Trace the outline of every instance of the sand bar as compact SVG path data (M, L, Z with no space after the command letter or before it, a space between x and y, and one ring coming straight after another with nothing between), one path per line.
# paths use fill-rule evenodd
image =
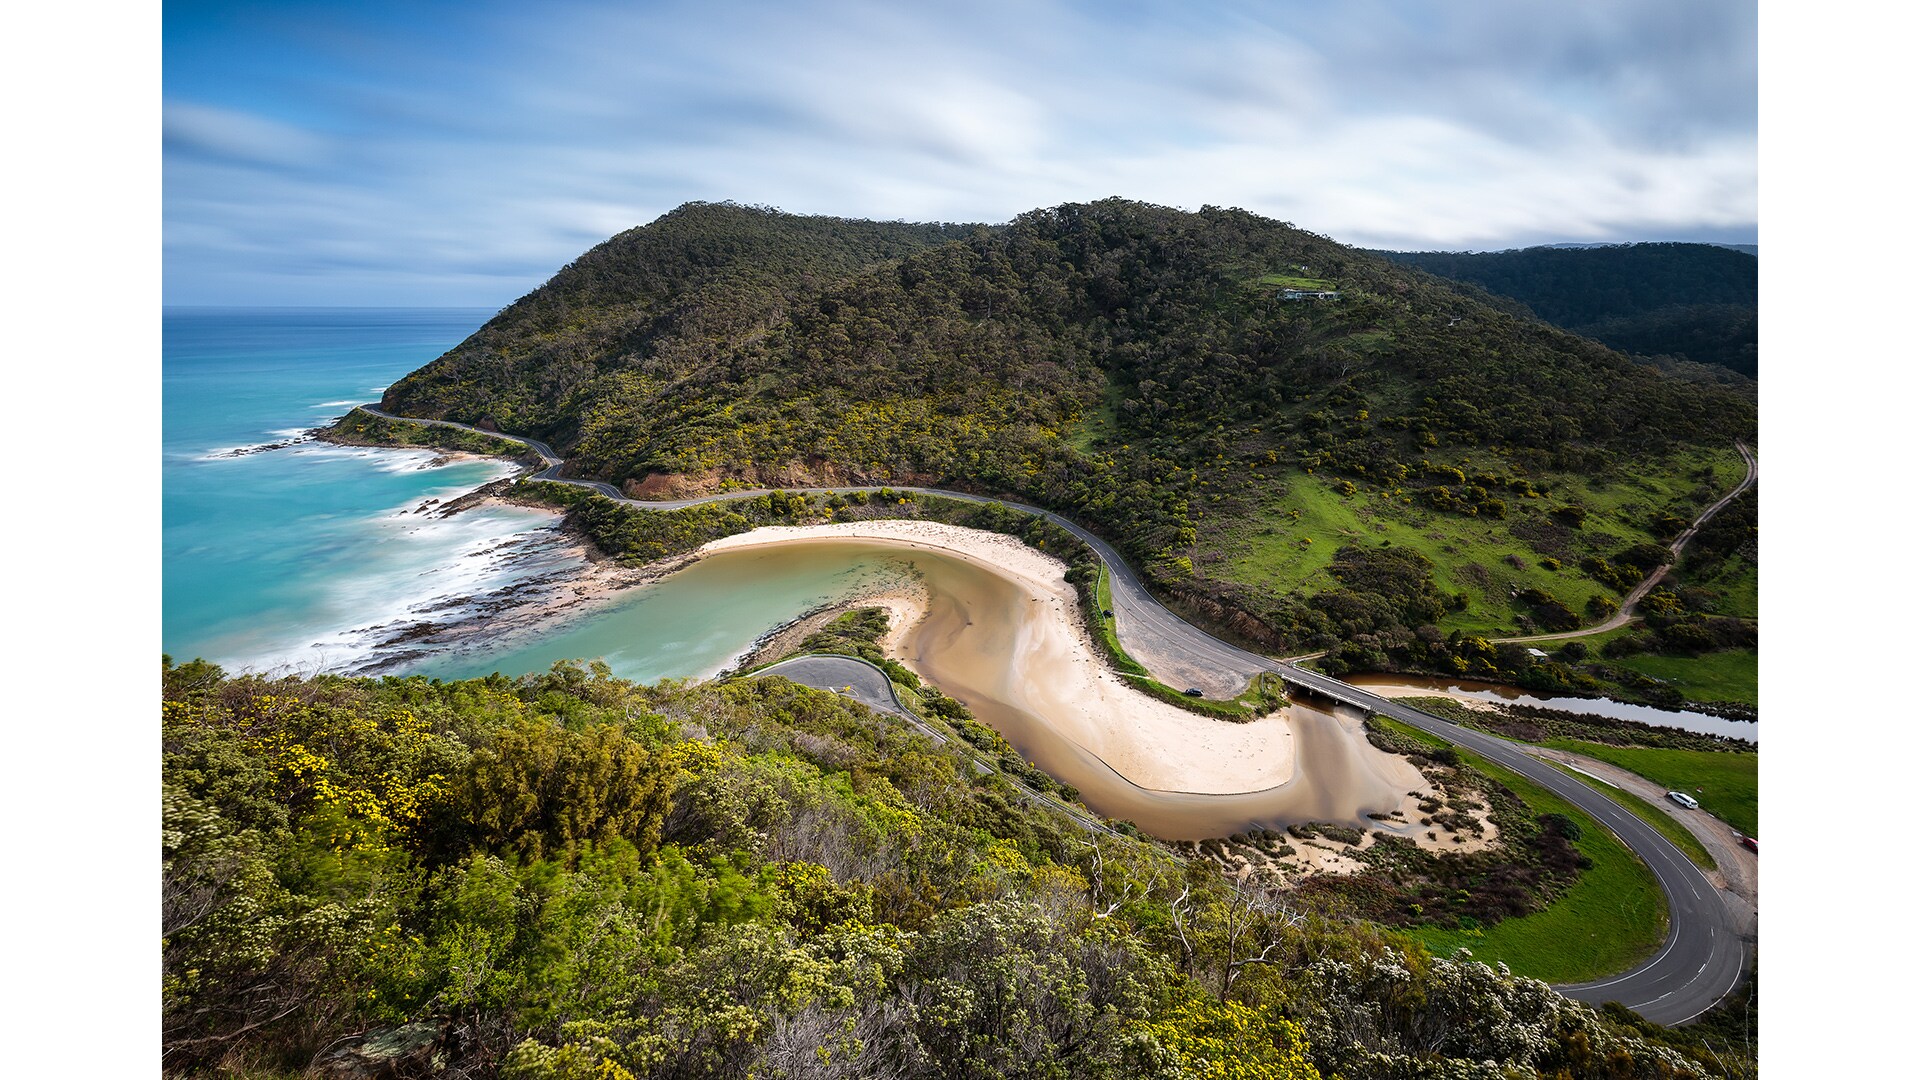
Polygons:
M978 566L1015 585L1026 599L1016 613L1012 647L996 658L1002 672L981 675L982 687L957 687L932 677L922 660L937 643L925 639L945 631L927 625L927 605L888 597L894 627L882 647L950 694L966 700L971 692L987 693L1044 720L1055 731L1139 787L1155 791L1200 794L1235 794L1262 791L1287 783L1295 775L1295 740L1285 710L1243 724L1208 718L1139 693L1108 667L1082 625L1075 588L1065 580L1066 564L1009 536L934 522L881 520L794 527L770 526L714 541L697 554L817 540L860 540L907 548L933 549Z

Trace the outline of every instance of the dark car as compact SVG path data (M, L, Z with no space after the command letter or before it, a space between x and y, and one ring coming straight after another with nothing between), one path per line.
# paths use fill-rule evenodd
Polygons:
M1193 697L1204 697L1202 691L1196 688L1189 688L1183 691L1186 696Z

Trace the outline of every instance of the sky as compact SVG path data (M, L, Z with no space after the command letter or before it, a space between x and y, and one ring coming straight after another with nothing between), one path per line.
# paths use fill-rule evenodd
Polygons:
M8 587L18 674L9 704L11 760L36 763L0 787L0 809L16 822L58 817L61 828L16 829L9 855L31 883L0 901L22 935L12 958L37 979L14 1025L43 1035L11 1050L25 1076L71 1073L76 1044L101 1075L154 1074L160 1039L150 971L151 883L158 749L147 732L160 607L159 506L159 413L161 303L502 305L593 242L696 197L862 216L1002 220L1037 206L1119 193L1173 205L1241 205L1359 245L1495 248L1547 240L1756 239L1752 3L1676 0L1672 5L1457 2L1132 8L1024 5L942 16L828 6L568 8L527 0L516 6L187 5L99 0L10 11L0 94L7 111L8 371L14 393L14 571ZM1914 779L1900 698L1915 592L1900 553L1913 528L1902 482L1920 381L1907 320L1920 221L1911 211L1914 6L1763 3L1760 157L1767 178L1761 275L1768 703L1767 1015L1768 1075L1894 1075L1914 958L1895 861Z
M1758 230L1757 16L1752 4L1625 0L1567 5L1524 0L1400 2L858 2L358 2L166 3L163 17L164 297L169 304L505 305L593 244L693 200L729 200L805 213L884 219L1002 222L1032 208L1117 195L1176 207L1239 206L1366 248L1488 250L1542 243L1666 240L1755 243Z

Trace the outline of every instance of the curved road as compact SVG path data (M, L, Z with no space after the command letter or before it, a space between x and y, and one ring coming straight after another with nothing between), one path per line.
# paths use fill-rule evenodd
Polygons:
M861 703L876 711L886 712L905 720L938 743L946 743L946 736L924 723L901 703L886 671L860 658L835 654L807 654L787 659L747 673L754 678L778 675L797 683L843 695Z
M1668 840L1603 793L1522 752L1516 743L1460 726L1296 665L1255 654L1209 635L1168 610L1150 594L1117 552L1101 538L1056 513L1028 505L938 489L892 486L896 490L1006 506L1040 516L1074 534L1093 548L1108 565L1116 630L1128 652L1165 679L1178 683L1201 681L1191 675L1225 673L1243 681L1260 672L1276 672L1288 683L1409 724L1477 753L1568 800L1608 828L1652 869L1668 899L1669 931L1656 955L1622 975L1594 982L1557 987L1563 994L1595 1004L1616 1000L1656 1023L1683 1024L1709 1009L1739 983L1748 949L1724 900L1702 871ZM759 495L770 489L756 489L675 501L644 501L625 498L611 484L560 477L564 461L540 441L481 431L535 449L545 464L535 477L588 487L623 503L648 510L663 510ZM1748 478L1704 514L1672 547L1677 551L1705 520L1752 484L1757 471L1745 446L1739 447L1749 464ZM398 417L361 405L364 411L390 419L480 431L466 424ZM782 489L802 493L878 492L880 487ZM1629 601L1651 588L1656 574Z
M1655 1022L1672 1025L1694 1019L1736 986L1744 968L1747 946L1721 893L1683 852L1643 821L1597 789L1523 752L1516 743L1449 722L1312 671L1286 665L1287 681L1408 724L1460 746L1525 777L1580 808L1609 829L1648 865L1668 897L1669 933L1655 956L1623 975L1595 982L1555 987L1568 996L1596 1004L1616 1000Z

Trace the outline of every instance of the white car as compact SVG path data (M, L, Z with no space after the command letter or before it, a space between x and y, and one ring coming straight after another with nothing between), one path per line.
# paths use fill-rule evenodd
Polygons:
M1666 796L1674 802L1688 809L1697 809L1700 805L1696 799L1686 793L1678 791L1669 791Z

